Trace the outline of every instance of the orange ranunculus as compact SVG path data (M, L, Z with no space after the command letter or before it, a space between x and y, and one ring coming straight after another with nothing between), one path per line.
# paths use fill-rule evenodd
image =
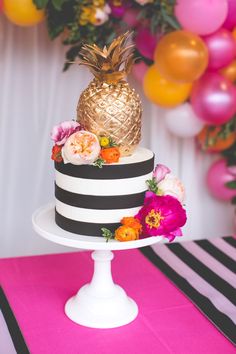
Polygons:
M109 147L111 148L106 148L101 150L100 155L103 160L105 160L105 162L109 164L110 163L118 162L120 157L120 152L118 147Z
M123 225L119 227L119 228L115 230L115 239L122 242L125 241L130 241L137 240L139 237L139 233L134 229L128 226L124 225Z
M122 223L123 225L128 226L132 228L138 232L138 234L141 234L142 230L142 226L138 219L137 219L133 217L123 217L121 221L121 225Z
M234 132L229 133L226 137L218 136L221 130L221 127L217 126L215 127L211 127L205 126L199 134L198 133L197 139L202 149L209 152L220 152L225 150L229 148L236 140L236 133Z
M61 153L62 147L63 146L55 145L54 145L52 149L51 159L57 162L62 162L63 160Z

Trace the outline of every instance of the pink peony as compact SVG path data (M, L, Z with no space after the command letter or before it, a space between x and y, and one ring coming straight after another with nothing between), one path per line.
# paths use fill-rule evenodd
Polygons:
M81 128L80 124L78 122L74 121L64 121L59 124L54 126L51 132L51 139L58 145L64 145L69 136L75 132L80 130Z
M187 219L186 212L183 208L179 201L175 198L171 196L158 196L152 192L146 192L145 200L144 201L144 205L135 217L139 220L142 225L143 229L142 233L142 237L155 236L163 236L169 239L169 241L173 241L176 236L182 236L181 227L185 224Z
M184 202L185 194L185 190L183 185L181 181L176 177L172 175L168 174L167 174L164 179L161 180L158 184L158 189L157 194L160 195L169 195L174 197L178 199L180 203L183 203Z
M154 177L157 183L158 183L164 179L167 174L171 172L169 168L164 165L160 164L157 164L153 173L153 177Z

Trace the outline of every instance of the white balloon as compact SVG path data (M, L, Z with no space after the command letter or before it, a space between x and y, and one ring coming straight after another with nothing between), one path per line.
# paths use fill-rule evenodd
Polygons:
M204 123L198 118L194 112L190 103L185 103L172 109L167 110L165 114L166 123L167 127L170 132L178 137L183 138L191 138L195 136L203 129Z

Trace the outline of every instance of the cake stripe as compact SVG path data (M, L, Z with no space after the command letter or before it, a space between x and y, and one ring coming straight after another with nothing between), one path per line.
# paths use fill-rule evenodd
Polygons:
M56 171L55 176L57 186L64 190L74 193L86 195L108 196L117 195L115 196L134 194L143 192L147 190L146 181L152 178L152 172L141 176L130 178L125 179L123 184L121 179L113 179L101 180L78 178L65 175L58 171Z
M80 194L69 192L60 188L60 187L55 184L55 195L56 199L68 205L76 207L91 209L91 205L95 209L101 210L120 209L130 208L142 206L144 202L145 192L138 193L134 194L118 196L114 195L110 196L97 196Z
M133 216L137 214L140 208L141 207L122 209L103 210L79 208L65 204L56 199L56 209L59 213L65 217L73 220L85 222L106 223L113 223L111 222L119 223L121 219L125 216Z
M77 166L69 163L67 164L55 162L55 169L60 172L64 174L72 177L88 179L96 179L100 180L109 179L122 179L136 177L150 173L153 169L154 163L154 156L148 160L135 163L110 165L105 165L101 168L96 168L92 165L83 165Z
M69 219L61 215L56 211L55 212L55 220L57 225L63 229L67 231L81 235L90 236L94 236L101 237L102 235L101 228L105 227L114 232L114 230L120 226L120 223L90 223L77 221Z

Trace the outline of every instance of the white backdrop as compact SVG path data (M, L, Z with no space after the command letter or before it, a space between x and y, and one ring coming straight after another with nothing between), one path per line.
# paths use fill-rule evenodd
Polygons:
M65 49L58 41L50 42L44 24L34 28L19 28L6 21L2 16L0 20L0 77L1 81L0 98L0 164L1 168L0 181L0 257L67 251L67 249L53 244L40 238L32 229L31 222L31 214L38 207L52 200L53 196L53 164L50 158L51 144L49 136L51 127L60 121L75 118L77 101L81 92L87 85L91 77L89 73L84 69L74 66L67 73L62 73ZM162 110L152 105L142 96L141 87L132 82L141 94L144 108L142 145L150 148L156 153L156 161L167 164L183 181L186 187L187 195L186 203L188 214L188 222L184 230L184 239L193 238L213 237L219 235L227 235L233 232L233 208L226 203L219 202L209 196L204 181L206 171L212 158L198 152L192 139L182 141L175 138L166 131Z

